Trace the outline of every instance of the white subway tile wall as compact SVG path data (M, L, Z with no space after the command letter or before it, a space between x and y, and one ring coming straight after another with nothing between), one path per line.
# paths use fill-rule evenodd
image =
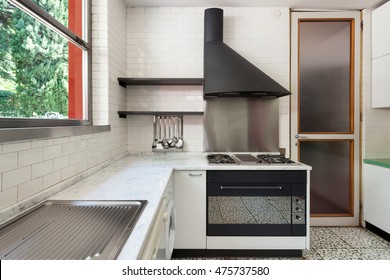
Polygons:
M390 158L390 110L388 109L371 109L371 102L372 87L371 80L371 61L372 57L371 50L371 10L367 9L363 11L363 19L364 23L362 49L363 50L362 57L362 110L363 114L362 129L362 158Z
M101 1L96 0L92 2L92 40L93 44L92 53L92 80L93 94L92 98L93 108L92 115L93 113L93 120L95 125L103 125L108 124L108 106L109 90L106 84L109 76L108 69L109 62L108 49L108 42L107 38L104 38L108 32L108 8L109 2L118 2L116 1L109 1L105 0Z
M126 109L126 90L117 84L117 76L126 76L126 8L123 1L92 0L92 47L93 51L92 64L93 121L95 125L104 124L111 124L111 131L100 133L77 136L7 143L0 144L0 222L10 217L20 209L24 209L38 202L63 189L107 164L116 157L126 154L127 121L119 118L116 111Z
M127 53L127 46L126 42L127 38L127 20L126 7L123 1L108 1L108 32L103 32L104 36L100 36L103 40L108 38L108 51L109 63L108 67L109 73L108 79L105 80L109 90L108 99L108 108L109 123L111 126L111 135L107 135L105 140L101 139L103 141L107 141L105 144L108 151L113 150L116 155L125 153L127 150L127 128L128 122L124 119L120 119L118 116L118 110L126 110L126 106L127 94L126 89L118 85L118 77L126 76L126 67L127 63L126 59Z
M199 7L160 7L156 8L142 7L133 8L127 7L127 77L185 77L196 78L203 77L203 17L205 8ZM288 8L229 8L224 8L224 40L227 44L280 83L288 89L289 85L289 63L290 59L289 48L289 41L290 17ZM142 111L203 111L204 107L202 86L132 86L127 88L127 110ZM128 126L128 151L151 151L153 129L152 124L152 117L144 116L130 116ZM185 144L184 151L203 152L203 122L201 116L184 116L184 134ZM289 114L290 106L288 97L279 98L280 110L280 146L286 148L289 155Z

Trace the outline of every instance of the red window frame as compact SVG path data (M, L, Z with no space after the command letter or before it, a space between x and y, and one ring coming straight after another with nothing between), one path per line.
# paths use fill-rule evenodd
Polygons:
M83 53L80 49L73 44L69 42L68 45L69 56L68 59L68 119L74 119L83 120ZM83 5L81 0L68 0L68 26L74 33L79 34L83 34Z

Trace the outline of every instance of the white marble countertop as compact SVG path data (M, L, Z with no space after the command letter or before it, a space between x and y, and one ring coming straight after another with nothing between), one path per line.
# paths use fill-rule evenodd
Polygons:
M148 202L125 245L119 254L118 259L137 259L142 249L147 237L171 173L174 170L287 170L310 170L312 167L305 165L299 165L282 167L278 166L251 166L229 165L208 165L206 158L206 154L166 153L160 153L162 154L130 155L117 161L92 175L49 198L51 200L147 200Z

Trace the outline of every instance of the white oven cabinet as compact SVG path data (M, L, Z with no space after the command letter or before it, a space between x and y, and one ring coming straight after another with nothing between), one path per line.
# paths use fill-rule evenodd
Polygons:
M390 159L386 160L364 160L363 172L364 176L363 181L363 194L364 220L390 234ZM383 164L380 166L375 164Z
M387 3L379 7L372 12L372 108L390 108L390 80L387 75L390 71L390 32L388 32L388 28L390 25L390 2Z
M206 171L174 171L174 199L176 210L176 231L174 247L176 249L206 249Z

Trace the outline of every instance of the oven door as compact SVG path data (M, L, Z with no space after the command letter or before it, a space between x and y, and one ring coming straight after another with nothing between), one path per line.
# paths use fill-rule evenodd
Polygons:
M226 176L220 176L226 180L213 180L214 175L209 176L207 187L207 236L304 236L306 233L305 212L305 184L287 183L281 178L279 173L266 173L272 177L267 181L267 176L263 177L256 173L239 173L238 170L233 180L227 180ZM227 174L232 178L232 174ZM281 183L277 181L278 177ZM241 177L241 181L237 180Z

